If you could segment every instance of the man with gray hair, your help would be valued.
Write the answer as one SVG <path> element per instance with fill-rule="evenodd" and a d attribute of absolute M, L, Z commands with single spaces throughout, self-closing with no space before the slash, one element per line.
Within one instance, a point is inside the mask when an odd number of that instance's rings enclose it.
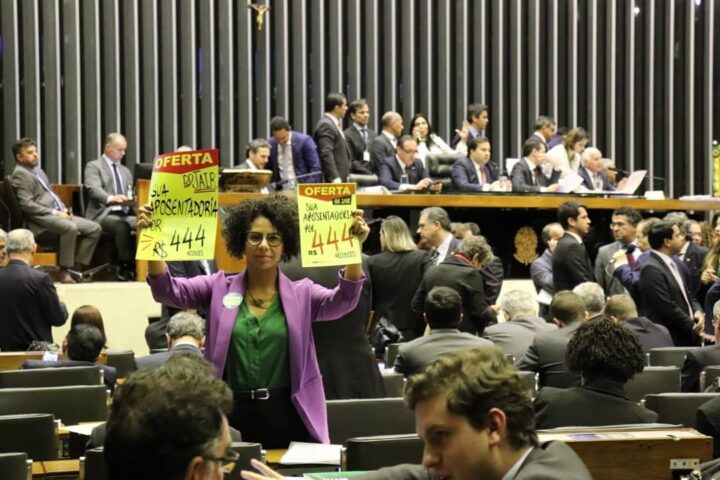
<path fill-rule="evenodd" d="M 204 320 L 197 314 L 190 312 L 182 311 L 172 316 L 169 321 L 167 327 L 166 335 L 168 351 L 156 353 L 135 359 L 137 369 L 157 368 L 165 364 L 172 355 L 179 354 L 202 356 L 201 348 L 203 347 L 205 336 L 204 331 L 205 327 Z"/>
<path fill-rule="evenodd" d="M 615 188 L 610 181 L 607 174 L 603 169 L 602 156 L 602 152 L 598 149 L 594 147 L 587 147 L 581 155 L 581 168 L 578 169 L 578 173 L 583 179 L 583 186 L 590 191 L 614 191 Z"/>
<path fill-rule="evenodd" d="M 483 336 L 492 342 L 506 354 L 512 355 L 514 359 L 519 360 L 528 349 L 537 333 L 557 329 L 556 325 L 547 322 L 538 315 L 538 304 L 533 293 L 525 290 L 516 289 L 503 294 L 500 300 L 500 309 L 504 314 L 506 321 L 486 328 Z"/>
<path fill-rule="evenodd" d="M 460 244 L 459 240 L 453 236 L 451 222 L 446 210 L 440 207 L 427 207 L 421 211 L 418 223 L 417 233 L 426 247 L 430 247 L 430 254 L 432 263 L 436 265 L 449 258 L 451 255 Z"/>
<path fill-rule="evenodd" d="M 25 351 L 33 340 L 52 342 L 51 326 L 61 326 L 67 321 L 67 309 L 59 299 L 53 283 L 48 274 L 32 268 L 32 259 L 37 249 L 32 231 L 24 229 L 17 229 L 10 232 L 7 236 L 5 248 L 10 258 L 7 267 L 0 270 L 0 310 L 2 317 L 0 324 L 0 351 Z"/>
<path fill-rule="evenodd" d="M 7 253 L 5 250 L 5 246 L 7 234 L 4 230 L 0 229 L 0 268 L 4 268 L 8 262 L 8 258 Z"/>
<path fill-rule="evenodd" d="M 459 293 L 462 298 L 463 314 L 463 319 L 459 327 L 460 331 L 482 335 L 486 326 L 497 322 L 495 310 L 487 302 L 484 291 L 484 282 L 480 271 L 488 265 L 493 259 L 492 251 L 484 236 L 477 235 L 463 241 L 455 253 L 451 255 L 440 264 L 427 270 L 412 301 L 412 308 L 418 314 L 422 313 L 427 293 L 435 287 L 440 286 L 450 287 Z"/>
<path fill-rule="evenodd" d="M 84 173 L 85 185 L 88 195 L 88 204 L 85 217 L 100 224 L 103 230 L 114 236 L 116 256 L 113 260 L 116 279 L 122 281 L 132 280 L 135 276 L 134 271 L 135 242 L 133 238 L 136 230 L 136 217 L 133 208 L 129 205 L 133 200 L 133 176 L 129 169 L 121 163 L 127 152 L 127 141 L 121 133 L 111 133 L 106 136 L 101 158 L 91 161 L 86 165 Z"/>
<path fill-rule="evenodd" d="M 591 320 L 602 316 L 604 311 L 606 300 L 605 294 L 601 286 L 595 282 L 583 282 L 575 287 L 572 291 L 580 296 L 585 306 L 586 316 L 586 320 Z"/>

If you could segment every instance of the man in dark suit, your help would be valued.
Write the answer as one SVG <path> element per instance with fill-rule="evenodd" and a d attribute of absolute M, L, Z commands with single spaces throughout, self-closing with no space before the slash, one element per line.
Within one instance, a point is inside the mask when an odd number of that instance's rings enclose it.
<path fill-rule="evenodd" d="M 152 354 L 134 359 L 137 369 L 157 368 L 165 364 L 171 356 L 181 353 L 192 355 L 202 356 L 201 350 L 203 346 L 205 337 L 205 323 L 201 316 L 194 313 L 181 311 L 172 316 L 167 325 L 166 338 L 168 351 Z"/>
<path fill-rule="evenodd" d="M 565 363 L 565 355 L 568 343 L 576 331 L 585 319 L 585 306 L 579 295 L 569 291 L 556 292 L 551 304 L 551 313 L 555 322 L 560 328 L 555 331 L 544 332 L 536 335 L 531 345 L 517 364 L 518 369 L 537 372 L 540 374 L 540 385 L 561 388 L 567 388 L 579 385 L 580 381 L 579 375 L 570 373 Z"/>
<path fill-rule="evenodd" d="M 582 240 L 583 236 L 589 232 L 591 222 L 585 206 L 575 201 L 569 201 L 561 204 L 558 208 L 558 221 L 565 231 L 563 237 L 559 240 L 555 251 L 552 257 L 554 291 L 571 290 L 580 283 L 587 282 L 594 282 L 595 278 L 591 261 Z"/>
<path fill-rule="evenodd" d="M 161 319 L 147 326 L 145 332 L 145 337 L 149 350 L 167 348 L 166 334 L 168 323 L 171 317 L 182 310 L 172 306 L 163 304 L 161 311 Z M 214 260 L 198 260 L 194 261 L 171 261 L 165 262 L 172 277 L 190 278 L 201 275 L 210 275 L 217 272 L 217 266 Z M 205 312 L 199 312 L 204 318 Z"/>
<path fill-rule="evenodd" d="M 491 341 L 505 353 L 512 355 L 515 360 L 519 360 L 529 348 L 537 334 L 546 331 L 556 330 L 557 326 L 549 323 L 538 316 L 538 304 L 533 295 L 525 290 L 512 290 L 503 294 L 500 305 L 500 309 L 504 314 L 506 321 L 486 328 L 483 336 Z"/>
<path fill-rule="evenodd" d="M 622 325 L 633 332 L 637 335 L 645 353 L 654 348 L 667 347 L 671 347 L 674 345 L 671 337 L 666 327 L 655 323 L 644 317 L 638 316 L 636 305 L 632 298 L 625 294 L 618 294 L 610 297 L 607 301 L 605 307 L 605 315 L 612 320 Z"/>
<path fill-rule="evenodd" d="M 52 281 L 47 274 L 31 267 L 33 257 L 37 248 L 32 233 L 25 229 L 16 229 L 8 233 L 5 248 L 10 259 L 8 265 L 0 271 L 0 310 L 2 317 L 0 324 L 0 351 L 25 351 L 33 340 L 37 340 L 52 343 L 51 326 L 61 326 L 67 321 L 67 309 L 59 299 Z"/>
<path fill-rule="evenodd" d="M 555 120 L 550 117 L 546 116 L 539 116 L 535 121 L 533 133 L 530 138 L 535 138 L 541 141 L 545 147 L 545 151 L 549 150 L 547 142 L 555 136 L 556 126 Z"/>
<path fill-rule="evenodd" d="M 588 147 L 583 152 L 581 156 L 581 161 L 582 165 L 577 172 L 583 179 L 583 186 L 590 191 L 614 191 L 615 187 L 609 180 L 606 172 L 604 171 L 602 163 L 602 154 L 599 149 L 592 147 Z"/>
<path fill-rule="evenodd" d="M 424 301 L 424 318 L 430 328 L 430 333 L 426 336 L 401 344 L 394 365 L 395 371 L 407 377 L 414 374 L 444 354 L 469 348 L 478 348 L 493 347 L 492 342 L 458 330 L 462 317 L 462 299 L 456 290 L 448 287 L 438 286 L 430 290 Z"/>
<path fill-rule="evenodd" d="M 429 207 L 421 210 L 417 232 L 421 239 L 430 249 L 431 263 L 435 265 L 450 257 L 457 247 L 460 245 L 461 241 L 453 236 L 451 232 L 451 223 L 447 213 L 442 207 Z"/>
<path fill-rule="evenodd" d="M 62 345 L 62 359 L 54 361 L 36 360 L 25 360 L 21 366 L 22 369 L 54 368 L 81 366 L 98 366 L 102 371 L 105 384 L 110 390 L 114 390 L 117 378 L 117 370 L 113 367 L 96 363 L 104 346 L 105 339 L 102 333 L 97 327 L 86 324 L 78 324 L 70 329 Z"/>
<path fill-rule="evenodd" d="M 417 153 L 417 142 L 409 135 L 404 135 L 398 140 L 397 145 L 396 154 L 383 160 L 380 164 L 378 175 L 380 184 L 390 190 L 422 190 L 430 188 L 438 191 L 442 185 L 433 186 L 433 182 L 423 164 L 420 160 L 415 157 Z"/>
<path fill-rule="evenodd" d="M 560 187 L 559 181 L 561 171 L 553 169 L 547 176 L 544 171 L 542 165 L 547 162 L 546 147 L 537 137 L 532 137 L 525 141 L 522 150 L 522 158 L 514 165 L 511 172 L 512 190 L 516 192 L 556 192 Z"/>
<path fill-rule="evenodd" d="M 274 117 L 270 123 L 271 136 L 268 140 L 270 147 L 270 152 L 268 168 L 273 171 L 272 182 L 276 185 L 278 190 L 285 189 L 292 190 L 297 183 L 321 182 L 321 170 L 317 147 L 311 136 L 292 130 L 288 121 L 282 117 Z M 317 172 L 316 176 L 311 174 Z"/>
<path fill-rule="evenodd" d="M 87 164 L 84 173 L 85 184 L 88 194 L 88 202 L 85 217 L 100 224 L 103 230 L 111 233 L 115 241 L 115 247 L 117 256 L 115 260 L 119 279 L 134 279 L 134 269 L 136 218 L 134 209 L 126 204 L 132 200 L 126 193 L 132 192 L 133 177 L 129 169 L 121 163 L 127 151 L 127 142 L 124 136 L 118 133 L 109 133 L 105 139 L 102 157 Z"/>
<path fill-rule="evenodd" d="M 497 321 L 495 311 L 488 305 L 484 294 L 483 279 L 479 271 L 492 259 L 492 252 L 484 237 L 480 236 L 474 236 L 463 241 L 457 252 L 438 265 L 429 269 L 425 274 L 412 301 L 412 308 L 417 314 L 423 311 L 426 296 L 429 291 L 438 286 L 444 286 L 452 288 L 461 295 L 463 302 L 463 319 L 459 326 L 459 330 L 472 333 L 482 334 L 485 327 Z"/>
<path fill-rule="evenodd" d="M 35 142 L 29 138 L 21 138 L 14 143 L 13 149 L 16 165 L 11 178 L 11 183 L 29 230 L 38 235 L 46 231 L 59 235 L 58 263 L 61 269 L 59 280 L 63 283 L 75 283 L 68 270 L 74 266 L 80 267 L 89 265 L 102 232 L 100 225 L 84 218 L 73 215 L 51 188 L 47 177 L 39 166 L 39 156 Z"/>
<path fill-rule="evenodd" d="M 567 345 L 566 362 L 569 370 L 582 376 L 582 386 L 565 389 L 546 387 L 540 390 L 534 400 L 537 428 L 543 429 L 574 426 L 598 426 L 657 422 L 658 414 L 641 406 L 627 398 L 624 389 L 625 383 L 638 373 L 643 371 L 645 358 L 636 336 L 621 326 L 604 317 L 582 323 Z"/>
<path fill-rule="evenodd" d="M 352 161 L 352 156 L 343 132 L 342 122 L 348 109 L 346 97 L 340 93 L 331 93 L 326 96 L 324 116 L 317 123 L 313 136 L 319 152 L 321 166 L 326 182 L 337 183 L 346 181 Z"/>
<path fill-rule="evenodd" d="M 614 254 L 619 250 L 632 251 L 626 258 L 634 264 L 641 252 L 636 244 L 637 232 L 637 227 L 642 218 L 637 210 L 627 207 L 621 207 L 613 212 L 611 219 L 611 227 L 615 241 L 599 248 L 595 263 L 595 279 L 608 296 L 626 292 L 623 285 L 613 274 L 613 268 L 615 264 Z"/>
<path fill-rule="evenodd" d="M 706 293 L 706 289 L 702 287 L 701 278 L 703 271 L 703 265 L 709 249 L 693 242 L 689 230 L 690 223 L 687 216 L 684 212 L 669 212 L 663 219 L 671 222 L 677 225 L 683 238 L 683 243 L 681 248 L 676 257 L 685 264 L 689 273 L 689 280 L 688 287 L 690 295 L 697 299 L 700 304 L 704 304 L 704 298 Z M 709 325 L 707 325 L 709 331 L 712 335 L 712 332 Z"/>
<path fill-rule="evenodd" d="M 639 289 L 647 316 L 654 322 L 666 326 L 676 346 L 688 346 L 699 345 L 700 341 L 698 334 L 704 330 L 704 316 L 702 308 L 694 297 L 690 294 L 686 283 L 672 258 L 680 251 L 684 240 L 677 225 L 670 222 L 660 221 L 651 226 L 648 236 L 648 240 L 652 249 L 640 273 Z"/>
<path fill-rule="evenodd" d="M 540 302 L 540 307 L 539 314 L 548 322 L 552 321 L 549 310 L 549 301 L 554 291 L 554 284 L 552 270 L 552 256 L 558 241 L 565 233 L 562 227 L 559 223 L 555 222 L 544 226 L 541 235 L 542 240 L 546 247 L 542 255 L 532 262 L 530 266 L 530 273 L 534 286 L 538 293 L 547 299 L 547 303 Z"/>
<path fill-rule="evenodd" d="M 378 134 L 368 128 L 369 116 L 369 105 L 365 99 L 359 99 L 350 103 L 348 112 L 352 123 L 344 132 L 350 147 L 353 158 L 353 163 L 351 169 L 353 173 L 370 174 L 375 173 L 369 147 Z"/>
<path fill-rule="evenodd" d="M 395 111 L 390 111 L 383 114 L 381 121 L 381 132 L 370 142 L 370 154 L 374 172 L 379 172 L 380 166 L 383 160 L 394 155 L 396 151 L 397 141 L 402 135 L 404 126 L 402 116 Z"/>
<path fill-rule="evenodd" d="M 494 162 L 490 161 L 490 155 L 491 149 L 489 140 L 484 137 L 475 137 L 468 142 L 468 157 L 456 160 L 452 167 L 452 180 L 455 188 L 461 191 L 488 191 L 500 189 L 499 181 L 499 166 Z"/>
<path fill-rule="evenodd" d="M 489 122 L 489 111 L 487 105 L 481 104 L 470 104 L 467 109 L 466 118 L 462 126 L 456 133 L 451 142 L 451 147 L 455 149 L 457 153 L 462 155 L 467 154 L 469 141 L 482 135 Z"/>

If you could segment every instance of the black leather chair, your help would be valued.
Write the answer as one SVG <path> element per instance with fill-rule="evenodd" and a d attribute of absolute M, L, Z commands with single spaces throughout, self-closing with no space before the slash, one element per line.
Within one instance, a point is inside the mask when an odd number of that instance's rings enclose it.
<path fill-rule="evenodd" d="M 363 471 L 376 470 L 380 468 L 404 463 L 415 464 L 421 463 L 422 459 L 424 444 L 417 434 L 403 434 L 401 435 L 390 435 L 359 437 L 348 439 L 344 445 L 342 459 L 342 470 L 355 471 Z"/>
<path fill-rule="evenodd" d="M 79 480 L 105 480 L 106 476 L 104 457 L 104 451 L 103 447 L 98 447 L 98 448 L 87 450 L 84 456 L 79 457 Z"/>
<path fill-rule="evenodd" d="M 0 371 L 0 389 L 5 388 L 20 388 L 53 387 L 79 385 L 103 385 L 103 379 L 100 367 L 94 366 L 79 366 L 77 367 L 45 368 L 41 369 L 16 370 Z"/>
<path fill-rule="evenodd" d="M 645 407 L 658 413 L 658 422 L 668 424 L 680 424 L 689 428 L 696 428 L 696 418 L 697 410 L 701 405 L 710 400 L 718 397 L 720 394 L 716 393 L 663 393 L 659 394 L 650 394 L 645 397 L 641 403 Z"/>
<path fill-rule="evenodd" d="M 534 398 L 537 394 L 539 382 L 539 374 L 535 372 L 529 371 L 521 371 L 521 370 L 517 372 L 519 377 L 521 381 L 531 393 L 531 397 Z"/>
<path fill-rule="evenodd" d="M 676 366 L 681 369 L 683 365 L 687 352 L 698 347 L 660 347 L 651 349 L 648 353 L 648 365 L 653 366 Z"/>
<path fill-rule="evenodd" d="M 330 441 L 335 444 L 342 444 L 349 438 L 364 436 L 415 433 L 415 421 L 413 412 L 404 404 L 402 398 L 382 398 L 376 399 L 330 400 L 326 401 Z"/>
<path fill-rule="evenodd" d="M 17 452 L 11 453 L 0 453 L 0 477 L 4 480 L 32 480 L 32 460 L 29 460 L 25 453 Z"/>
<path fill-rule="evenodd" d="M 402 397 L 404 387 L 405 383 L 405 379 L 402 374 L 386 370 L 382 372 L 382 377 L 385 388 L 386 396 L 389 397 Z"/>
<path fill-rule="evenodd" d="M 625 385 L 625 392 L 628 398 L 633 401 L 638 402 L 644 398 L 648 394 L 676 392 L 680 392 L 680 369 L 675 366 L 654 366 L 644 368 L 643 372 L 637 374 L 629 381 Z"/>
<path fill-rule="evenodd" d="M 102 421 L 106 419 L 107 413 L 107 394 L 105 385 L 98 385 L 94 386 L 76 386 L 37 388 L 12 388 L 0 389 L 0 415 L 8 415 L 34 413 L 52 413 L 56 419 L 61 419 L 65 425 L 71 425 L 83 422 Z"/>
<path fill-rule="evenodd" d="M 55 432 L 55 423 L 53 414 L 23 414 L 19 415 L 0 415 L 0 452 L 25 452 L 27 456 L 35 461 L 54 460 L 58 458 L 58 447 Z"/>
<path fill-rule="evenodd" d="M 720 366 L 716 365 L 710 366 L 704 368 L 700 375 L 700 391 L 702 392 L 711 386 L 717 383 L 720 378 Z M 717 384 L 715 391 L 720 391 Z"/>
<path fill-rule="evenodd" d="M 385 352 L 384 356 L 385 368 L 390 369 L 394 368 L 395 360 L 398 354 L 401 343 L 393 343 L 386 345 Z"/>
<path fill-rule="evenodd" d="M 118 378 L 125 378 L 136 369 L 135 359 L 133 351 L 106 351 L 106 365 L 116 368 Z"/>
<path fill-rule="evenodd" d="M 452 166 L 455 161 L 465 156 L 458 154 L 443 154 L 428 154 L 426 157 L 426 162 L 428 173 L 433 180 L 441 182 L 443 191 L 452 190 L 453 186 L 452 179 Z"/>

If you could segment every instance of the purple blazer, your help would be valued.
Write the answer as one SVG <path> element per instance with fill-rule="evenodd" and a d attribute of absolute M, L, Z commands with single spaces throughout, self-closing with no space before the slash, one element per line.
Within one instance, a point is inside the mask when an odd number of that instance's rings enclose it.
<path fill-rule="evenodd" d="M 325 396 L 315 350 L 311 326 L 312 321 L 337 319 L 356 307 L 365 278 L 358 281 L 344 280 L 341 271 L 339 285 L 333 289 L 327 289 L 307 279 L 291 281 L 280 271 L 278 275 L 279 293 L 288 328 L 289 357 L 291 400 L 310 435 L 316 442 L 329 443 Z M 205 356 L 213 365 L 218 376 L 224 372 L 232 331 L 246 287 L 246 272 L 230 276 L 221 271 L 212 275 L 197 276 L 192 278 L 173 278 L 168 273 L 147 279 L 156 301 L 182 308 L 200 308 L 207 312 L 207 330 L 205 346 Z"/>

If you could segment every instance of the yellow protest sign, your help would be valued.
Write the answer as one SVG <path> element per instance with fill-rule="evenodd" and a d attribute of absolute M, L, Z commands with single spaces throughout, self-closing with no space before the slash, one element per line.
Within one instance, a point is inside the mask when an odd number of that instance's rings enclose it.
<path fill-rule="evenodd" d="M 356 209 L 356 184 L 317 184 L 307 183 L 298 185 L 297 192 L 299 213 L 301 260 L 303 267 L 335 266 L 340 265 L 356 264 L 361 262 L 361 245 L 357 237 L 350 233 L 350 228 L 353 222 L 353 213 Z"/>
<path fill-rule="evenodd" d="M 159 156 L 155 159 L 151 181 L 149 203 L 153 210 L 153 224 L 140 232 L 136 258 L 142 260 L 197 260 L 214 258 L 217 223 L 218 199 L 218 151 L 213 149 L 171 153 Z"/>

